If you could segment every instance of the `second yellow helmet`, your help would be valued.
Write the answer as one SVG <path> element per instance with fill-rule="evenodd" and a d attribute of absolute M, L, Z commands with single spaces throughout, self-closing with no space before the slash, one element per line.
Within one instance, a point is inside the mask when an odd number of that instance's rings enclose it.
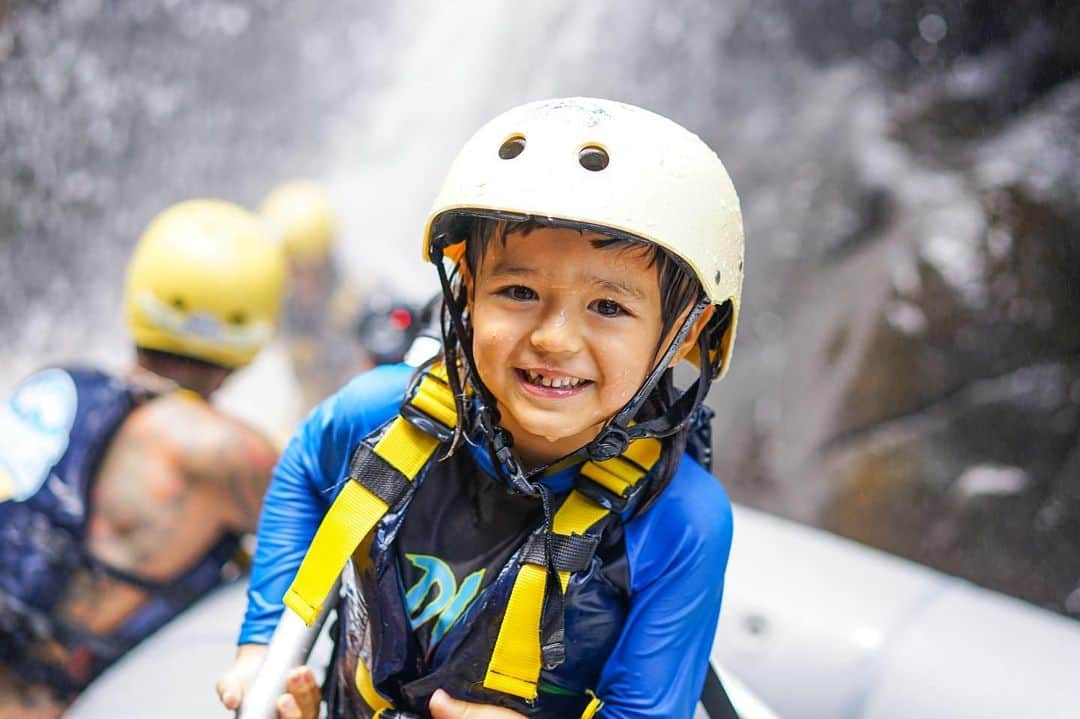
<path fill-rule="evenodd" d="M 329 255 L 337 232 L 336 218 L 329 195 L 321 185 L 311 180 L 299 179 L 285 183 L 273 190 L 263 201 L 259 207 L 259 213 L 276 228 L 281 235 L 289 260 L 301 264 L 310 264 L 324 261 Z"/>

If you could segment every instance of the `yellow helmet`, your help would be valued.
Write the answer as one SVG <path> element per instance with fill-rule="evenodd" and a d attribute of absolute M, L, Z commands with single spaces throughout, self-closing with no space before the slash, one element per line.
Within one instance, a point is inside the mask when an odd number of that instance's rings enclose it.
<path fill-rule="evenodd" d="M 731 303 L 731 319 L 719 341 L 718 377 L 728 368 L 738 318 L 743 274 L 744 237 L 739 200 L 730 177 L 716 154 L 700 138 L 669 119 L 637 107 L 603 99 L 568 98 L 531 103 L 509 110 L 484 126 L 468 141 L 455 160 L 430 213 L 424 239 L 424 258 L 430 260 L 432 242 L 441 237 L 443 243 L 461 239 L 446 235 L 453 217 L 461 214 L 512 219 L 532 217 L 652 242 L 681 259 L 697 278 L 713 304 Z M 440 247 L 453 259 L 460 258 L 461 246 Z"/>
<path fill-rule="evenodd" d="M 334 210 L 328 194 L 322 186 L 311 180 L 297 179 L 277 187 L 264 199 L 259 208 L 259 213 L 280 232 L 289 259 L 299 264 L 311 264 L 324 261 L 329 255 L 336 233 L 336 222 Z"/>
<path fill-rule="evenodd" d="M 249 363 L 273 334 L 284 290 L 286 266 L 283 250 L 273 238 L 272 233 L 257 216 L 236 205 L 212 199 L 195 199 L 172 206 L 155 217 L 139 239 L 128 268 L 124 303 L 127 323 L 137 346 L 191 357 L 235 369 Z"/>

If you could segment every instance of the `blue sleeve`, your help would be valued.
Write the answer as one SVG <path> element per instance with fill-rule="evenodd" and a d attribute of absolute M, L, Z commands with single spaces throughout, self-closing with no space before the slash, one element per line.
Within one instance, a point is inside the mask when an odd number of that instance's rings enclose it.
<path fill-rule="evenodd" d="M 300 426 L 278 462 L 264 500 L 257 532 L 257 541 L 248 594 L 248 604 L 238 643 L 268 643 L 283 609 L 282 600 L 326 511 L 335 497 L 342 478 L 346 476 L 351 453 L 365 436 L 396 413 L 413 370 L 406 365 L 383 366 L 359 376 L 314 409 Z"/>
<path fill-rule="evenodd" d="M 733 527 L 730 502 L 719 482 L 693 461 L 684 457 L 671 483 L 648 511 L 625 525 L 626 552 L 630 569 L 630 606 L 623 632 L 601 674 L 596 693 L 605 702 L 599 716 L 609 719 L 642 719 L 646 717 L 692 718 L 701 692 L 719 613 Z"/>

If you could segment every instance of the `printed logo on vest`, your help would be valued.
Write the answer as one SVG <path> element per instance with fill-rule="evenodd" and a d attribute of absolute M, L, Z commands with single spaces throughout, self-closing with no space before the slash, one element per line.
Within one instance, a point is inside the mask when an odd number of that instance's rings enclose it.
<path fill-rule="evenodd" d="M 468 575 L 459 588 L 452 571 L 445 562 L 434 556 L 407 553 L 406 557 L 415 566 L 423 572 L 423 576 L 408 590 L 405 600 L 413 630 L 432 620 L 436 620 L 431 635 L 431 646 L 435 646 L 462 615 L 479 592 L 486 569 L 481 569 Z"/>
<path fill-rule="evenodd" d="M 77 393 L 74 381 L 67 372 L 57 369 L 49 369 L 34 375 L 19 386 L 6 405 L 0 408 L 0 501 L 10 500 L 23 501 L 33 496 L 47 479 L 52 468 L 63 456 L 68 447 L 69 435 L 77 411 Z"/>

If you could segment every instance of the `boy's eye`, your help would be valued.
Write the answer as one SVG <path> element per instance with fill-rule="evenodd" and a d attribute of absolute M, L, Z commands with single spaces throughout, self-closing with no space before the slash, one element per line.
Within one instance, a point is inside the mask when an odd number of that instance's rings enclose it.
<path fill-rule="evenodd" d="M 537 298 L 537 294 L 531 289 L 527 287 L 519 285 L 513 285 L 500 290 L 499 294 L 503 294 L 511 299 L 519 301 L 529 301 Z"/>
<path fill-rule="evenodd" d="M 591 308 L 600 315 L 608 317 L 612 317 L 619 316 L 626 313 L 625 309 L 620 305 L 614 301 L 609 299 L 601 299 L 592 303 Z"/>

